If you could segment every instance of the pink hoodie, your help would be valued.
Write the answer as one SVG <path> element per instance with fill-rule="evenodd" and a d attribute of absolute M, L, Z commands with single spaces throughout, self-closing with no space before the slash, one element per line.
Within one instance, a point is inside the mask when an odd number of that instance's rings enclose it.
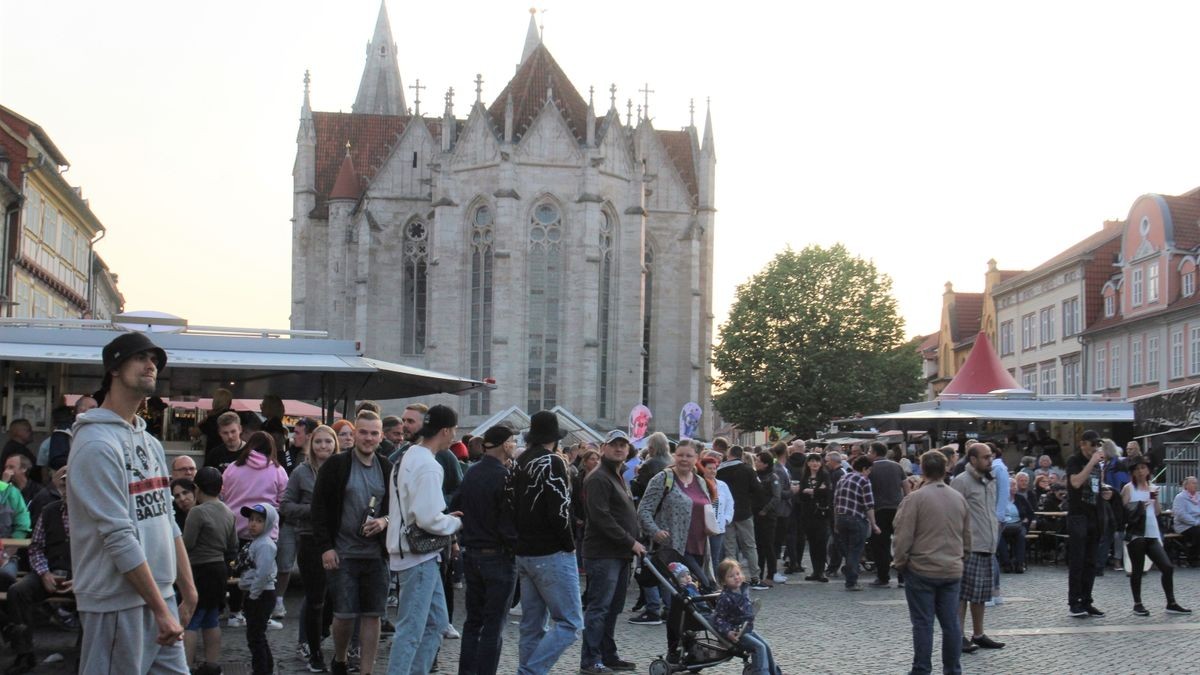
<path fill-rule="evenodd" d="M 240 514 L 241 507 L 266 502 L 277 508 L 288 482 L 288 476 L 282 467 L 272 464 L 268 458 L 257 451 L 251 451 L 244 466 L 230 464 L 223 473 L 222 501 L 234 513 L 236 530 L 239 538 L 245 540 L 250 539 L 247 529 L 247 519 Z M 269 533 L 272 540 L 278 540 L 278 521 Z"/>

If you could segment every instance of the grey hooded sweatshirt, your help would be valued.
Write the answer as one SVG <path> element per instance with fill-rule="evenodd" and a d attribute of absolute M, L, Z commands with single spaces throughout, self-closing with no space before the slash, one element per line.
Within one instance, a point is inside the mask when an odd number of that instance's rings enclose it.
<path fill-rule="evenodd" d="M 74 569 L 74 590 L 79 611 L 110 612 L 142 606 L 146 603 L 123 575 L 147 561 L 163 599 L 172 599 L 177 568 L 175 539 L 181 535 L 173 515 L 168 466 L 161 443 L 147 432 L 144 420 L 137 416 L 132 424 L 106 408 L 97 408 L 80 415 L 74 424 L 69 474 L 68 509 L 71 515 L 70 539 Z"/>
<path fill-rule="evenodd" d="M 278 521 L 278 514 L 275 508 L 268 503 L 263 502 L 251 506 L 262 506 L 265 511 L 265 525 L 262 532 L 239 555 L 239 567 L 241 571 L 238 587 L 247 593 L 251 599 L 258 599 L 264 590 L 274 590 L 277 573 L 276 556 L 277 547 L 270 535 Z"/>

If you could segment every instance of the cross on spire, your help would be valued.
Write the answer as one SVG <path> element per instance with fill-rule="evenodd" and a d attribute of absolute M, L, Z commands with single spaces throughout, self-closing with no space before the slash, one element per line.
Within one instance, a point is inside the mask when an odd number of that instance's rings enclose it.
<path fill-rule="evenodd" d="M 589 106 L 590 108 L 593 104 L 594 86 L 589 85 L 589 98 L 588 100 Z"/>
<path fill-rule="evenodd" d="M 428 88 L 422 85 L 421 85 L 419 77 L 415 81 L 415 85 L 410 85 L 408 88 L 415 90 L 415 115 L 420 117 L 420 102 L 421 104 L 420 94 L 421 90 Z"/>
<path fill-rule="evenodd" d="M 627 118 L 626 125 L 630 127 L 632 120 L 632 111 L 633 103 L 631 97 L 627 101 Z"/>
<path fill-rule="evenodd" d="M 448 89 L 445 95 L 446 109 L 446 114 L 451 114 L 453 107 L 453 100 L 455 92 L 452 86 L 448 88 Z"/>
<path fill-rule="evenodd" d="M 481 73 L 477 73 L 475 80 L 476 103 L 481 103 L 482 100 L 481 95 L 483 79 Z"/>
<path fill-rule="evenodd" d="M 644 94 L 644 104 L 642 107 L 646 118 L 649 119 L 649 104 L 648 99 L 650 94 L 655 93 L 655 91 L 649 89 L 648 83 L 645 83 L 643 88 L 638 91 Z"/>

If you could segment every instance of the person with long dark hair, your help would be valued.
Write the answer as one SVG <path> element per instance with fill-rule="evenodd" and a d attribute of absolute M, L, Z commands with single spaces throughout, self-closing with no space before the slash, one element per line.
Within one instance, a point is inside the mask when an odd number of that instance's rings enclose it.
<path fill-rule="evenodd" d="M 819 454 L 809 453 L 799 477 L 795 495 L 795 508 L 800 510 L 799 523 L 802 529 L 796 535 L 807 541 L 813 574 L 805 577 L 805 581 L 828 582 L 825 572 L 832 489 L 831 481 Z"/>
<path fill-rule="evenodd" d="M 288 482 L 288 475 L 279 462 L 274 440 L 268 433 L 259 431 L 251 434 L 235 460 L 224 470 L 223 477 L 222 499 L 234 514 L 237 533 L 241 547 L 247 546 L 253 539 L 249 532 L 249 524 L 247 518 L 241 514 L 241 507 L 267 502 L 277 509 Z M 245 619 L 241 611 L 241 594 L 236 588 L 230 587 L 230 603 L 231 615 L 227 623 L 231 626 L 244 626 Z M 268 627 L 278 630 L 283 626 L 271 618 Z M 273 539 L 278 539 L 278 523 L 269 532 Z"/>
<path fill-rule="evenodd" d="M 1158 488 L 1149 483 L 1150 467 L 1143 457 L 1136 457 L 1130 461 L 1131 481 L 1122 488 L 1122 499 L 1126 512 L 1126 536 L 1131 566 L 1130 586 L 1134 602 L 1133 612 L 1140 616 L 1149 616 L 1150 612 L 1142 605 L 1141 588 L 1144 560 L 1148 555 L 1160 571 L 1162 587 L 1167 600 L 1166 612 L 1176 614 L 1190 614 L 1191 610 L 1178 605 L 1174 594 L 1173 577 L 1173 567 L 1163 547 L 1158 522 L 1159 511 Z"/>

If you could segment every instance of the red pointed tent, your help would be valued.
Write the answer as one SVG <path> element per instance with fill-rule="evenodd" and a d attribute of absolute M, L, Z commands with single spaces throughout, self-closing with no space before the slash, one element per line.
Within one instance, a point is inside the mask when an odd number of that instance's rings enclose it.
<path fill-rule="evenodd" d="M 980 332 L 977 336 L 971 352 L 957 374 L 940 394 L 985 394 L 1002 389 L 1018 389 L 1022 388 L 1002 365 L 984 332 Z"/>

